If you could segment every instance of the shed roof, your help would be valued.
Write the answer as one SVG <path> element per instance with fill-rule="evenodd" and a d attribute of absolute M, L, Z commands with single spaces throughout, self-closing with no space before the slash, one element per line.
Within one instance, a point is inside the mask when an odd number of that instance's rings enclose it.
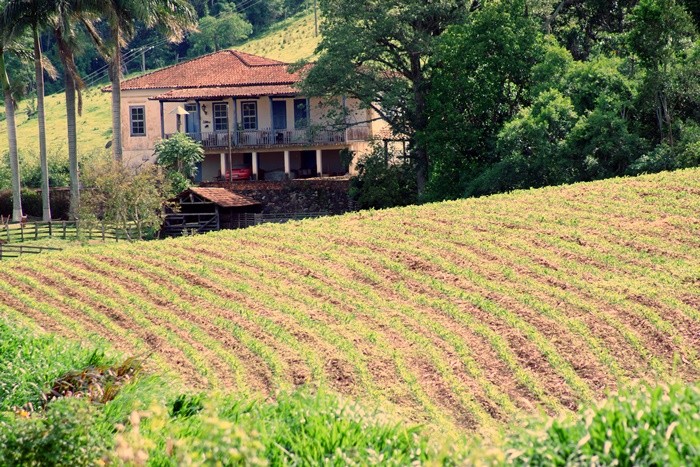
<path fill-rule="evenodd" d="M 238 194 L 232 192 L 224 188 L 196 187 L 191 187 L 180 195 L 179 198 L 190 192 L 195 194 L 202 198 L 219 206 L 220 207 L 227 208 L 253 206 L 259 206 L 261 203 L 251 198 Z"/>

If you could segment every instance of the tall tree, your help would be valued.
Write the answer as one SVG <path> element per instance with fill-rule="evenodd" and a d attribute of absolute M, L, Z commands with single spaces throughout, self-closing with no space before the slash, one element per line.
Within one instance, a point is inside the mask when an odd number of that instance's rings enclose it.
<path fill-rule="evenodd" d="M 410 136 L 413 140 L 412 156 L 416 165 L 418 190 L 423 193 L 431 160 L 425 148 L 414 136 L 427 128 L 426 108 L 432 73 L 425 65 L 434 51 L 436 40 L 450 25 L 462 22 L 467 17 L 469 10 L 478 7 L 479 0 L 443 0 L 431 2 L 420 0 L 320 0 L 320 6 L 324 19 L 322 26 L 323 39 L 317 49 L 319 59 L 307 75 L 304 86 L 306 94 L 322 96 L 347 96 L 357 98 L 366 106 L 372 108 L 388 122 L 396 133 Z"/>
<path fill-rule="evenodd" d="M 15 114 L 15 102 L 13 94 L 13 88 L 7 70 L 5 53 L 10 50 L 16 45 L 13 41 L 14 33 L 14 26 L 4 22 L 4 18 L 0 17 L 0 81 L 3 91 L 8 138 L 10 166 L 11 166 L 13 203 L 12 220 L 19 223 L 22 219 L 21 190 L 21 177 L 19 165 L 19 158 L 17 146 L 17 140 Z"/>
<path fill-rule="evenodd" d="M 91 10 L 87 9 L 80 0 L 60 0 L 55 2 L 55 8 L 53 18 L 54 35 L 56 40 L 64 74 L 66 107 L 67 129 L 70 182 L 70 219 L 76 219 L 79 211 L 80 201 L 80 181 L 77 148 L 77 120 L 76 113 L 82 113 L 82 101 L 81 90 L 84 86 L 75 62 L 75 52 L 78 48 L 76 25 L 81 21 L 92 17 Z"/>
<path fill-rule="evenodd" d="M 453 26 L 439 39 L 437 49 L 429 64 L 432 68 L 432 84 L 428 99 L 428 129 L 418 135 L 432 154 L 430 177 L 426 197 L 435 200 L 461 197 L 473 177 L 494 161 L 493 140 L 505 123 L 530 102 L 529 92 L 532 85 L 531 70 L 543 54 L 543 41 L 539 23 L 525 13 L 526 0 L 504 0 L 487 4 L 476 11 L 462 24 Z"/>
<path fill-rule="evenodd" d="M 44 59 L 40 39 L 40 31 L 49 24 L 50 16 L 53 11 L 54 0 L 9 0 L 3 11 L 3 24 L 14 24 L 13 30 L 15 34 L 21 34 L 27 29 L 31 30 L 33 39 L 35 77 L 37 98 L 37 107 L 39 134 L 39 145 L 41 176 L 42 207 L 43 221 L 51 221 L 49 174 L 47 152 L 44 95 L 44 70 L 49 71 L 50 75 L 55 75 L 55 69 Z"/>
<path fill-rule="evenodd" d="M 108 40 L 104 41 L 96 33 L 94 28 L 87 27 L 100 51 L 109 64 L 112 92 L 113 157 L 117 161 L 122 162 L 121 109 L 122 48 L 126 46 L 136 33 L 135 25 L 140 22 L 149 28 L 156 28 L 165 34 L 172 41 L 182 40 L 186 32 L 194 29 L 197 24 L 196 14 L 190 3 L 186 0 L 85 0 L 106 22 L 110 32 Z"/>
<path fill-rule="evenodd" d="M 644 84 L 647 94 L 652 96 L 659 134 L 670 146 L 674 146 L 674 125 L 676 102 L 673 95 L 678 93 L 673 89 L 674 79 L 674 69 L 692 47 L 697 36 L 691 16 L 682 5 L 675 0 L 641 0 L 630 15 L 631 28 L 627 36 L 629 47 L 639 60 L 646 73 Z"/>

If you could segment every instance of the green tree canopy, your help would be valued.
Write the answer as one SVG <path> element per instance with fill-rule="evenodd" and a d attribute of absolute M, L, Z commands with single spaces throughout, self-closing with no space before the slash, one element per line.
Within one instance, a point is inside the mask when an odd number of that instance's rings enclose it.
<path fill-rule="evenodd" d="M 465 181 L 471 178 L 484 164 L 493 163 L 494 137 L 506 121 L 513 117 L 529 100 L 529 90 L 531 86 L 531 69 L 541 58 L 544 52 L 539 26 L 531 17 L 526 17 L 525 0 L 507 0 L 489 4 L 471 14 L 464 24 L 453 26 L 438 40 L 436 52 L 429 62 L 432 73 L 432 85 L 428 98 L 427 108 L 428 122 L 426 129 L 418 135 L 431 153 L 432 163 L 428 196 L 435 199 L 462 197 Z"/>
<path fill-rule="evenodd" d="M 396 133 L 412 137 L 427 128 L 427 97 L 431 81 L 431 69 L 426 66 L 435 49 L 437 38 L 451 25 L 460 23 L 478 3 L 470 0 L 443 0 L 432 2 L 421 0 L 320 0 L 321 11 L 325 19 L 321 28 L 323 37 L 317 51 L 319 59 L 306 78 L 304 89 L 308 95 L 353 97 L 359 99 L 365 107 L 372 108 L 388 122 Z M 418 189 L 422 191 L 426 182 L 430 159 L 424 146 L 414 140 L 413 156 L 417 169 Z"/>

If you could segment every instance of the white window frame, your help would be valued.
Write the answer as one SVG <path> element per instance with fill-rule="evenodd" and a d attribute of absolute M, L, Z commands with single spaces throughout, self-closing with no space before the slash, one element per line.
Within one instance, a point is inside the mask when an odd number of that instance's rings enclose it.
<path fill-rule="evenodd" d="M 241 122 L 244 130 L 258 130 L 258 105 L 257 101 L 242 101 L 241 104 Z M 251 109 L 254 111 L 246 116 L 246 111 Z M 251 122 L 253 123 L 251 126 Z"/>
<path fill-rule="evenodd" d="M 146 131 L 146 110 L 145 106 L 141 105 L 142 106 L 130 106 L 129 109 L 130 129 L 130 133 L 131 137 L 143 137 L 147 136 Z M 142 124 L 142 132 L 134 132 L 134 124 Z M 141 110 L 142 116 L 140 120 L 134 118 L 134 111 Z"/>
<path fill-rule="evenodd" d="M 225 102 L 217 102 L 212 104 L 213 122 L 213 127 L 214 131 L 229 131 L 229 105 Z M 217 110 L 221 108 L 222 105 L 225 109 L 225 117 L 220 116 L 222 115 L 217 116 Z M 217 124 L 220 123 L 223 118 L 225 118 L 225 128 L 221 129 L 217 129 Z"/>

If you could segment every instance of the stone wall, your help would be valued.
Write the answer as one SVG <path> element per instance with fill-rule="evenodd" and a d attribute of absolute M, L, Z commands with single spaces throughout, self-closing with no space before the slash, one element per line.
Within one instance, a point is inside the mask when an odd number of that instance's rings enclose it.
<path fill-rule="evenodd" d="M 219 182 L 203 183 L 202 186 L 225 188 L 263 203 L 263 213 L 299 213 L 322 212 L 326 211 L 333 214 L 342 214 L 356 209 L 354 203 L 349 196 L 349 179 L 309 179 L 305 180 Z"/>

